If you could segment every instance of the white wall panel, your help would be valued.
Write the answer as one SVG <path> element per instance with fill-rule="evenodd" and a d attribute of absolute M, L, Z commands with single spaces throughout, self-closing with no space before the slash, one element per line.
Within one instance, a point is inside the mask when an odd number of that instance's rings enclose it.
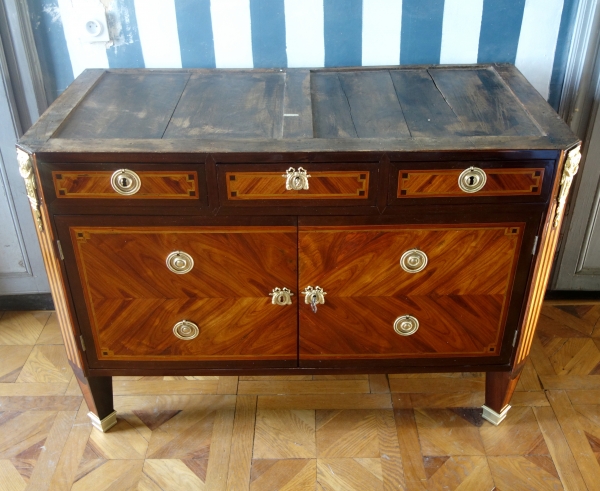
<path fill-rule="evenodd" d="M 211 0 L 211 12 L 216 68 L 252 68 L 253 64 L 250 9 L 249 0 Z"/>
<path fill-rule="evenodd" d="M 548 98 L 553 65 L 563 6 L 563 0 L 526 0 L 515 64 L 528 80 L 540 93 L 544 98 Z"/>
<path fill-rule="evenodd" d="M 288 67 L 324 67 L 325 56 L 324 39 L 324 13 L 322 0 L 285 0 L 285 16 L 287 51 Z"/>
<path fill-rule="evenodd" d="M 137 22 L 145 67 L 150 68 L 181 68 L 181 57 L 174 0 L 134 0 Z"/>
<path fill-rule="evenodd" d="M 402 0 L 363 0 L 363 21 L 362 44 L 362 65 L 366 66 L 389 65 L 399 65 L 402 7 Z"/>
<path fill-rule="evenodd" d="M 477 63 L 478 50 L 483 8 L 483 0 L 445 0 L 444 7 L 444 14 L 442 32 L 442 42 L 440 56 L 440 63 L 445 64 Z"/>

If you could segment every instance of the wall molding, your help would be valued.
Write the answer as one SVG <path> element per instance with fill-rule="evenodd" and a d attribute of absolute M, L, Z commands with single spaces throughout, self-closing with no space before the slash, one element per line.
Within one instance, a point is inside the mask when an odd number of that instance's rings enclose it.
<path fill-rule="evenodd" d="M 4 296 L 0 296 L 0 311 L 21 311 L 44 310 L 54 310 L 54 304 L 50 293 L 43 293 L 39 294 L 14 295 Z"/>

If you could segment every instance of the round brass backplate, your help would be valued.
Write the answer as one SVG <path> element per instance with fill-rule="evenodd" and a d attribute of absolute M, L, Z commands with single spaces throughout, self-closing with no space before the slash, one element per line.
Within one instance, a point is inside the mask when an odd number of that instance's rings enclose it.
<path fill-rule="evenodd" d="M 481 169 L 477 167 L 470 167 L 461 173 L 458 179 L 458 184 L 461 190 L 467 193 L 474 193 L 481 190 L 485 186 L 487 179 L 486 173 Z"/>
<path fill-rule="evenodd" d="M 122 195 L 132 195 L 137 193 L 141 186 L 141 180 L 138 174 L 128 169 L 121 169 L 114 172 L 111 177 L 111 186 L 116 192 Z"/>
<path fill-rule="evenodd" d="M 194 265 L 194 261 L 192 257 L 188 254 L 182 251 L 174 251 L 168 255 L 166 260 L 166 264 L 169 270 L 177 274 L 183 274 L 187 273 L 192 270 Z"/>
<path fill-rule="evenodd" d="M 403 270 L 409 273 L 417 273 L 423 270 L 427 265 L 428 261 L 428 257 L 424 252 L 417 249 L 412 249 L 407 251 L 401 256 L 400 260 L 400 264 Z"/>
<path fill-rule="evenodd" d="M 402 336 L 408 336 L 414 334 L 418 330 L 419 326 L 419 321 L 414 317 L 410 315 L 403 315 L 405 316 L 398 317 L 394 323 L 394 331 L 398 334 Z"/>
<path fill-rule="evenodd" d="M 177 323 L 176 323 L 173 329 L 175 336 L 183 340 L 190 340 L 195 338 L 199 335 L 199 330 L 198 326 L 194 323 L 186 320 L 183 320 Z"/>

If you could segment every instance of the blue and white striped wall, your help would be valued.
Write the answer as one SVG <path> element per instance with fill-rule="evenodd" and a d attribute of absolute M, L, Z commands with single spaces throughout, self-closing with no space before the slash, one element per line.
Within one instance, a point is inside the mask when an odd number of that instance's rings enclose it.
<path fill-rule="evenodd" d="M 28 0 L 38 49 L 51 97 L 56 97 L 84 68 L 106 68 L 147 67 L 151 68 L 192 67 L 242 68 L 253 67 L 313 67 L 369 65 L 450 64 L 497 62 L 513 62 L 545 98 L 556 106 L 560 96 L 573 24 L 578 0 L 103 0 L 116 46 L 107 49 L 101 45 L 87 45 L 79 43 L 75 11 L 77 4 L 88 0 Z"/>

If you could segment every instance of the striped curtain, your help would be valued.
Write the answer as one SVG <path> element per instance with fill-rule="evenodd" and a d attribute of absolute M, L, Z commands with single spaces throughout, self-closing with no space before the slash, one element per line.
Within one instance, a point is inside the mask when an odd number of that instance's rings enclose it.
<path fill-rule="evenodd" d="M 112 0 L 106 13 L 114 45 L 108 48 L 80 43 L 75 7 L 79 0 L 28 0 L 38 49 L 46 77 L 47 89 L 55 98 L 85 68 L 147 68 L 196 67 L 239 68 L 264 67 L 272 68 L 428 64 L 461 64 L 499 62 L 514 63 L 543 96 L 556 106 L 560 96 L 576 8 L 578 0 Z"/>

